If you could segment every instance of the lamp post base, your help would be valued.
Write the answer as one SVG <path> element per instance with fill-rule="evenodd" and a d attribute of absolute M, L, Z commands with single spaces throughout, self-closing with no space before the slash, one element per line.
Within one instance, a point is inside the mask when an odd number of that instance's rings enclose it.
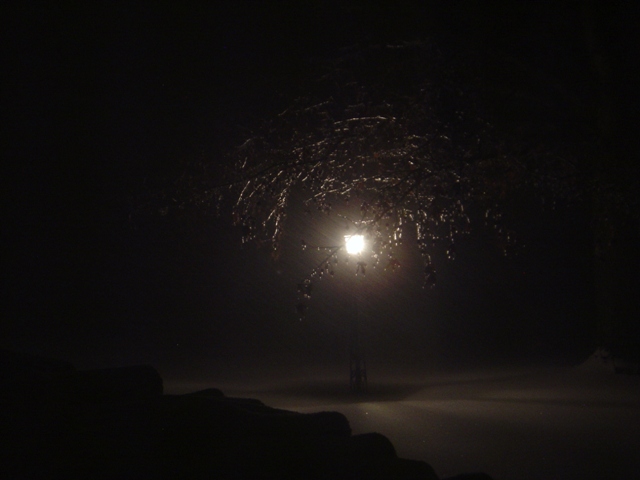
<path fill-rule="evenodd" d="M 354 358 L 352 354 L 350 365 L 350 390 L 353 392 L 367 392 L 367 377 L 366 366 L 364 360 L 360 358 Z"/>
<path fill-rule="evenodd" d="M 352 321 L 351 325 L 349 351 L 350 357 L 350 390 L 353 392 L 366 392 L 367 388 L 367 378 L 366 363 L 360 346 L 359 323 L 359 319 L 357 315 Z"/>

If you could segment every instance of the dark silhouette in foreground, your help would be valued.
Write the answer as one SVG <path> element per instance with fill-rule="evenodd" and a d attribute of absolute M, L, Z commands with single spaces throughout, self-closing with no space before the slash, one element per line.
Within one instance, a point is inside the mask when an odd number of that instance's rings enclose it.
<path fill-rule="evenodd" d="M 337 478 L 438 480 L 431 466 L 424 462 L 398 458 L 394 447 L 386 437 L 378 433 L 352 435 L 348 419 L 338 411 L 304 414 L 268 407 L 258 400 L 226 397 L 220 390 L 213 388 L 184 395 L 164 395 L 162 379 L 156 370 L 149 365 L 86 371 L 78 371 L 66 362 L 0 351 L 1 395 L 3 406 L 1 430 L 5 439 L 0 474 L 1 478 L 138 478 L 142 479 L 217 478 L 296 478 L 330 479 Z M 481 474 L 455 478 L 489 478 Z"/>

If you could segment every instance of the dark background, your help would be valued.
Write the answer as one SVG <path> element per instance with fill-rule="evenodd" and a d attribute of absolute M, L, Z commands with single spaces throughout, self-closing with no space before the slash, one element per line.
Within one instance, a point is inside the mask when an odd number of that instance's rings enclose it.
<path fill-rule="evenodd" d="M 252 125 L 286 107 L 289 91 L 300 89 L 311 61 L 335 55 L 342 46 L 429 39 L 446 51 L 469 48 L 522 60 L 540 75 L 556 78 L 584 103 L 597 102 L 574 1 L 531 5 L 468 1 L 365 5 L 358 2 L 237 2 L 200 5 L 118 2 L 54 5 L 20 2 L 8 7 L 3 15 L 2 107 L 4 130 L 2 173 L 2 238 L 3 242 L 0 347 L 66 359 L 81 368 L 149 363 L 168 378 L 240 381 L 277 376 L 306 376 L 347 371 L 347 318 L 354 313 L 353 288 L 359 289 L 359 306 L 365 320 L 370 376 L 441 369 L 529 363 L 576 363 L 595 347 L 591 220 L 587 207 L 553 211 L 532 201 L 511 219 L 526 246 L 517 257 L 505 258 L 482 227 L 460 246 L 457 261 L 436 260 L 440 280 L 435 290 L 422 290 L 421 261 L 408 241 L 401 254 L 400 272 L 371 272 L 361 285 L 354 285 L 352 263 L 316 288 L 308 317 L 302 322 L 295 316 L 296 284 L 317 263 L 317 253 L 299 251 L 300 238 L 315 238 L 333 245 L 343 233 L 330 219 L 317 223 L 294 214 L 281 258 L 275 261 L 257 247 L 243 245 L 229 218 L 204 215 L 136 215 L 150 194 L 180 175 L 186 164 L 201 157 L 217 162 L 227 148 L 240 144 Z M 627 66 L 637 57 L 631 10 L 595 2 L 603 44 L 614 75 L 619 114 L 617 147 L 635 155 L 633 78 Z M 486 81 L 513 82 L 512 71 L 486 71 Z M 557 130 L 569 136 L 578 128 L 559 115 Z"/>

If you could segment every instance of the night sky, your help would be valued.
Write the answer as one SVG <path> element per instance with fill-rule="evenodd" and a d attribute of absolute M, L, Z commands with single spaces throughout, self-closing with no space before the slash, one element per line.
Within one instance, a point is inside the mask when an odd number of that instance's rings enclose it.
<path fill-rule="evenodd" d="M 593 298 L 590 217 L 584 208 L 554 211 L 532 202 L 512 219 L 526 246 L 518 256 L 506 259 L 481 227 L 461 245 L 455 263 L 436 258 L 440 282 L 434 290 L 422 290 L 422 262 L 409 241 L 402 249 L 400 272 L 371 272 L 354 288 L 354 264 L 341 265 L 334 279 L 322 280 L 314 293 L 307 318 L 300 322 L 295 312 L 296 285 L 318 261 L 317 252 L 300 250 L 300 238 L 333 244 L 342 238 L 338 222 L 292 215 L 282 254 L 276 262 L 261 248 L 240 245 L 240 233 L 227 218 L 202 215 L 167 216 L 134 214 L 150 193 L 178 177 L 188 162 L 204 157 L 218 162 L 225 150 L 241 143 L 249 127 L 287 107 L 287 92 L 299 88 L 313 59 L 331 57 L 344 46 L 429 39 L 446 51 L 468 45 L 512 56 L 561 79 L 583 98 L 589 98 L 591 85 L 580 83 L 588 62 L 577 41 L 580 24 L 569 2 L 552 2 L 556 7 L 500 8 L 500 2 L 431 2 L 373 7 L 356 2 L 262 2 L 236 1 L 189 7 L 180 2 L 105 2 L 100 6 L 15 3 L 3 13 L 2 107 L 4 130 L 2 173 L 2 275 L 0 347 L 68 360 L 80 368 L 151 363 L 167 378 L 205 378 L 215 382 L 286 376 L 299 377 L 348 370 L 346 318 L 353 313 L 353 288 L 360 289 L 370 381 L 378 375 L 495 364 L 578 362 L 592 349 Z M 606 11 L 603 33 L 614 66 L 635 58 L 626 11 Z M 634 109 L 620 109 L 621 145 L 631 149 Z M 624 98 L 633 82 L 620 69 L 617 92 Z M 487 72 L 487 78 L 498 81 L 506 72 Z"/>

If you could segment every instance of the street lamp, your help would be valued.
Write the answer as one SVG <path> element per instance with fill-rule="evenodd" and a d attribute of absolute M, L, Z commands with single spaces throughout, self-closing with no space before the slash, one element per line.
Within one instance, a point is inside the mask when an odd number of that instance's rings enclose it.
<path fill-rule="evenodd" d="M 364 248 L 364 235 L 345 235 L 345 242 L 346 250 L 348 254 L 353 255 L 360 254 Z"/>
<path fill-rule="evenodd" d="M 350 387 L 353 392 L 363 392 L 367 390 L 367 377 L 365 360 L 360 348 L 359 335 L 360 312 L 358 302 L 358 292 L 354 292 L 354 299 L 356 310 L 356 315 L 351 317 L 350 326 L 350 341 L 349 345 L 350 355 Z M 346 250 L 349 255 L 359 255 L 364 249 L 364 235 L 345 235 L 345 244 Z M 364 265 L 361 261 L 358 266 L 362 265 L 362 273 L 364 273 Z"/>

